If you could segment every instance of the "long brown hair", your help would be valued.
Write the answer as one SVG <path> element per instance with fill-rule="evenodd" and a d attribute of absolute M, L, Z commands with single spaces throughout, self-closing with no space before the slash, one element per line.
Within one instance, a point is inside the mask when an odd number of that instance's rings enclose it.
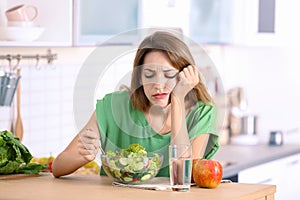
<path fill-rule="evenodd" d="M 139 46 L 134 60 L 132 76 L 131 83 L 131 100 L 134 108 L 142 111 L 146 111 L 150 108 L 150 103 L 145 94 L 143 88 L 141 84 L 141 65 L 143 65 L 145 56 L 149 53 L 155 51 L 159 51 L 165 53 L 169 59 L 173 67 L 180 71 L 185 67 L 189 65 L 195 65 L 195 62 L 191 53 L 187 45 L 180 39 L 174 35 L 168 32 L 161 31 L 157 31 L 151 35 L 146 37 Z M 201 101 L 205 104 L 212 103 L 212 99 L 205 86 L 200 75 L 199 79 L 199 83 L 187 94 L 185 98 L 185 102 L 194 105 L 195 101 Z"/>

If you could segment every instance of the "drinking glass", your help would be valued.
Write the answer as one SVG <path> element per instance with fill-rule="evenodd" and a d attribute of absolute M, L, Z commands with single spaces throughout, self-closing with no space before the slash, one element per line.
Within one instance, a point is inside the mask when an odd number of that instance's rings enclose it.
<path fill-rule="evenodd" d="M 192 162 L 192 147 L 191 145 L 187 145 L 181 144 L 183 145 L 170 145 L 169 148 L 169 161 L 170 181 L 171 187 L 173 191 L 189 191 L 190 189 L 191 182 Z"/>

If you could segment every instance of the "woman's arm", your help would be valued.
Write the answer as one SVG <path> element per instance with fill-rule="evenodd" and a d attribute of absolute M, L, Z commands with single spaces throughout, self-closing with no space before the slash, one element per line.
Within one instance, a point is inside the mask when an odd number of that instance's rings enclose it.
<path fill-rule="evenodd" d="M 187 128 L 185 119 L 186 115 L 186 110 L 185 106 L 184 99 L 186 95 L 199 81 L 199 76 L 197 70 L 195 66 L 189 65 L 191 66 L 185 67 L 183 71 L 179 73 L 179 81 L 175 87 L 172 94 L 171 99 L 171 118 L 172 122 L 171 129 L 171 144 L 185 144 L 192 145 L 193 153 L 192 158 L 194 159 L 199 158 L 203 158 L 209 138 L 209 134 L 202 134 L 197 137 L 191 142 L 190 142 Z"/>
<path fill-rule="evenodd" d="M 172 117 L 171 115 L 172 121 L 172 128 L 171 133 L 172 131 L 171 140 L 171 144 L 183 144 L 192 145 L 193 153 L 192 158 L 195 159 L 199 158 L 203 158 L 209 138 L 209 134 L 202 134 L 197 137 L 196 137 L 191 143 L 189 139 L 187 127 L 185 121 L 185 111 L 184 106 L 180 106 L 182 103 L 177 102 L 177 99 L 172 99 Z M 178 104 L 180 105 L 175 105 Z"/>
<path fill-rule="evenodd" d="M 209 138 L 209 134 L 201 134 L 192 141 L 192 146 L 193 152 L 192 159 L 202 159 L 204 156 L 207 145 Z"/>
<path fill-rule="evenodd" d="M 179 73 L 179 80 L 172 92 L 171 99 L 171 139 L 170 143 L 173 144 L 191 144 L 189 140 L 189 137 L 185 120 L 186 114 L 186 108 L 184 99 L 188 92 L 192 90 L 198 83 L 199 81 L 199 77 L 197 69 L 195 66 L 190 65 L 186 67 Z"/>
<path fill-rule="evenodd" d="M 99 149 L 100 139 L 99 128 L 98 130 L 97 120 L 95 112 L 94 112 L 87 124 L 85 126 L 75 137 L 63 152 L 61 152 L 53 162 L 52 167 L 52 172 L 55 177 L 59 177 L 65 175 L 71 174 L 72 173 L 87 163 L 95 159 L 96 156 Z"/>
<path fill-rule="evenodd" d="M 188 132 L 185 120 L 185 109 L 184 98 L 180 98 L 180 97 L 173 94 L 171 97 L 171 142 L 170 140 L 171 145 L 175 145 L 184 144 L 189 145 L 191 144 L 189 139 Z"/>

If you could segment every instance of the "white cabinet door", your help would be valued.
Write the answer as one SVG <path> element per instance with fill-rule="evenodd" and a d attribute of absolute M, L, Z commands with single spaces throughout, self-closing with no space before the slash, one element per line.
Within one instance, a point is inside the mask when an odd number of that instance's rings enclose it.
<path fill-rule="evenodd" d="M 273 184 L 277 186 L 276 187 L 275 199 L 278 200 L 294 199 L 298 199 L 300 195 L 300 191 L 298 185 L 300 178 L 300 154 L 295 155 L 291 156 L 281 159 L 280 159 L 264 164 L 249 168 L 240 172 L 238 175 L 238 182 L 243 183 L 269 184 Z"/>
<path fill-rule="evenodd" d="M 238 175 L 238 182 L 243 183 L 248 183 L 267 184 L 276 184 L 278 181 L 280 172 L 282 171 L 283 166 L 281 162 L 275 161 L 273 161 L 268 163 L 249 168 L 245 170 L 240 171 Z"/>
<path fill-rule="evenodd" d="M 34 25 L 39 26 L 44 28 L 44 31 L 38 39 L 32 42 L 12 41 L 0 41 L 0 46 L 72 46 L 72 33 L 73 21 L 72 17 L 73 7 L 73 0 L 42 0 L 44 1 L 36 0 L 26 0 L 25 2 L 21 0 L 8 0 L 6 5 L 7 9 L 20 4 L 33 5 L 37 7 L 39 12 L 37 17 L 34 21 Z"/>
<path fill-rule="evenodd" d="M 232 43 L 253 46 L 275 46 L 300 45 L 299 35 L 300 33 L 300 28 L 297 24 L 297 20 L 300 16 L 299 8 L 300 2 L 292 0 L 242 0 L 244 1 L 237 0 L 233 0 L 232 23 Z"/>
<path fill-rule="evenodd" d="M 280 40 L 279 36 L 277 33 L 277 27 L 276 23 L 277 17 L 277 13 L 276 12 L 278 9 L 276 5 L 277 1 L 273 0 L 245 0 L 241 1 L 237 0 L 233 0 L 232 23 L 232 43 L 243 45 L 251 46 L 270 45 L 274 46 L 279 44 Z M 261 3 L 265 2 L 265 4 Z"/>
<path fill-rule="evenodd" d="M 300 175 L 300 154 L 296 154 L 298 155 L 291 156 L 283 160 L 282 161 L 283 165 L 283 169 L 280 173 L 280 182 L 278 182 L 278 189 L 277 187 L 278 193 L 277 198 L 280 199 L 298 199 L 300 195 L 299 185 Z"/>

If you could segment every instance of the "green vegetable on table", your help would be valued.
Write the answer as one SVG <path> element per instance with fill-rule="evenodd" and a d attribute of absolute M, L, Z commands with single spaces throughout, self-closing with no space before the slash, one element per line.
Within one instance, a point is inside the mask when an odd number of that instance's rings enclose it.
<path fill-rule="evenodd" d="M 11 132 L 7 131 L 1 131 L 0 134 L 0 174 L 36 174 L 40 172 L 44 169 L 48 167 L 48 165 L 43 165 L 34 163 L 30 163 L 32 156 L 27 147 L 22 144 L 17 137 L 14 136 Z"/>

